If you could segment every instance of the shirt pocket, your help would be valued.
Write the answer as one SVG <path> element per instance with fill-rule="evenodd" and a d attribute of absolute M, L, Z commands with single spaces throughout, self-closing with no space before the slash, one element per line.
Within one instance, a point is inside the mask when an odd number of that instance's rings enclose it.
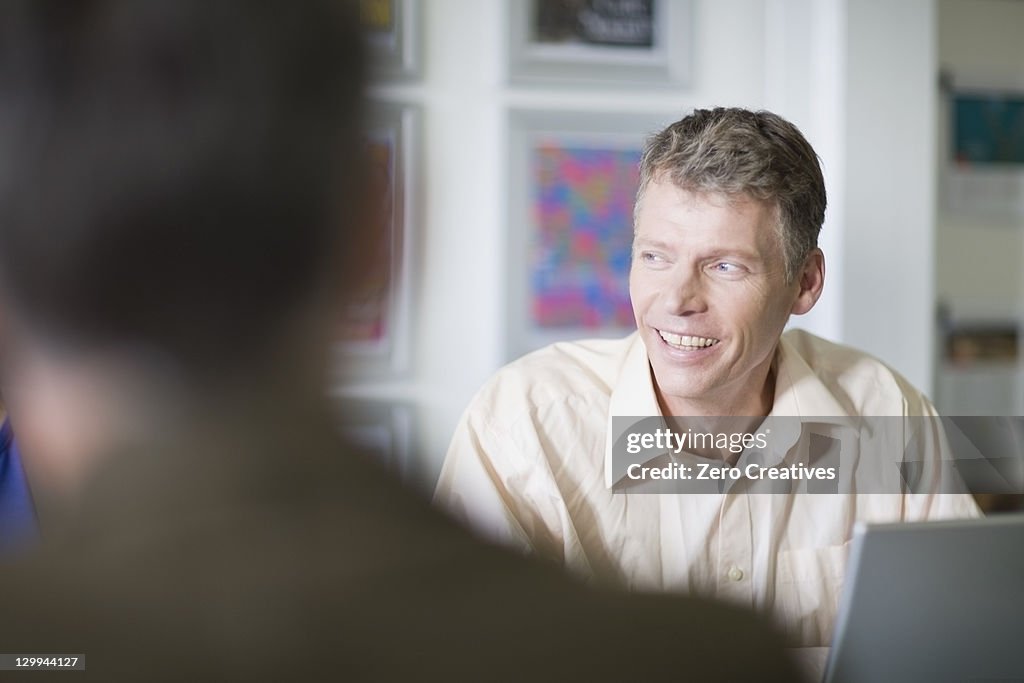
<path fill-rule="evenodd" d="M 840 545 L 786 550 L 779 552 L 776 577 L 776 595 L 774 612 L 796 646 L 805 647 L 827 647 L 831 640 L 846 572 L 850 543 Z"/>

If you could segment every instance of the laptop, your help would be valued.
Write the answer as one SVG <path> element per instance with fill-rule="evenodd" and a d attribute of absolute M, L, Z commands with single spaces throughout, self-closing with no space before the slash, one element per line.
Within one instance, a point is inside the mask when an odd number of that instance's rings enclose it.
<path fill-rule="evenodd" d="M 824 679 L 828 683 L 967 681 L 988 682 L 1024 681 L 1024 514 L 1010 514 L 977 519 L 906 524 L 857 525 L 851 550 L 849 580 L 845 588 Z"/>

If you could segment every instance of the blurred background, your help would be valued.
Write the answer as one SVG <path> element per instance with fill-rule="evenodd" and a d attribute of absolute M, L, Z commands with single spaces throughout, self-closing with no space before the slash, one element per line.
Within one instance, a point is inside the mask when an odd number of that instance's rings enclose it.
<path fill-rule="evenodd" d="M 336 397 L 359 405 L 345 414 L 351 431 L 386 455 L 410 483 L 428 493 L 433 487 L 455 424 L 472 395 L 495 370 L 520 354 L 556 339 L 628 334 L 632 325 L 625 285 L 637 160 L 645 136 L 697 107 L 738 106 L 776 111 L 799 126 L 821 157 L 830 201 L 820 241 L 827 263 L 826 289 L 815 310 L 790 324 L 868 351 L 889 363 L 932 397 L 942 412 L 954 415 L 1018 415 L 1024 413 L 1024 380 L 1019 351 L 1024 241 L 1024 0 L 369 0 L 362 0 L 363 18 L 376 63 L 367 145 L 382 192 L 391 239 L 377 259 L 381 276 L 346 318 Z"/>

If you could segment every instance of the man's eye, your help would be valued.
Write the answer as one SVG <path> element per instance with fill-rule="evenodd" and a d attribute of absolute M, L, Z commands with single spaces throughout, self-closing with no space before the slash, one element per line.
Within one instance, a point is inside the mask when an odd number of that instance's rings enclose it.
<path fill-rule="evenodd" d="M 722 273 L 738 273 L 741 269 L 739 265 L 728 262 L 718 262 L 713 265 L 713 270 Z"/>
<path fill-rule="evenodd" d="M 640 260 L 645 263 L 659 263 L 664 261 L 663 257 L 659 254 L 653 252 L 645 251 L 640 252 Z"/>

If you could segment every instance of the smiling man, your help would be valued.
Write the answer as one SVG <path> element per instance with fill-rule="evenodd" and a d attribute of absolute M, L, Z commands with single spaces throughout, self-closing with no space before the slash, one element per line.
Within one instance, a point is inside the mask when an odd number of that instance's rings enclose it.
<path fill-rule="evenodd" d="M 815 436 L 802 428 L 779 435 L 765 453 L 687 451 L 680 463 L 750 465 L 753 472 L 798 471 L 815 437 L 838 443 L 851 423 L 863 417 L 935 417 L 931 403 L 901 376 L 872 357 L 798 330 L 782 333 L 791 315 L 807 313 L 817 302 L 825 280 L 824 256 L 816 244 L 826 206 L 824 182 L 815 152 L 795 126 L 772 113 L 720 108 L 696 111 L 652 137 L 644 153 L 636 206 L 630 290 L 638 331 L 624 339 L 560 343 L 531 354 L 502 369 L 475 397 L 456 430 L 437 489 L 437 500 L 484 535 L 552 559 L 590 580 L 634 589 L 697 592 L 774 613 L 800 646 L 824 646 L 830 642 L 854 524 L 858 521 L 905 521 L 977 515 L 969 496 L 926 490 L 809 495 L 802 491 L 768 494 L 715 487 L 711 493 L 654 495 L 621 488 L 611 470 L 615 417 L 645 415 L 679 427 L 678 419 L 741 416 L 751 431 L 767 417 L 813 418 Z"/>

